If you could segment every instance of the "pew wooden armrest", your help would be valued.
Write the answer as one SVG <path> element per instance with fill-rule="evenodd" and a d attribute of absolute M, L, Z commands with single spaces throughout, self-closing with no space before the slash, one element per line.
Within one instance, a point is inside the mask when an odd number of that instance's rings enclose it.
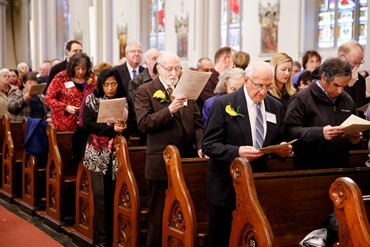
<path fill-rule="evenodd" d="M 276 246 L 275 239 L 270 225 L 260 204 L 256 191 L 252 170 L 247 160 L 240 158 L 236 158 L 230 166 L 230 171 L 236 194 L 236 209 L 233 213 L 232 229 L 231 232 L 229 246 Z"/>
<path fill-rule="evenodd" d="M 347 177 L 339 177 L 332 184 L 329 191 L 330 197 L 333 202 L 335 213 L 338 219 L 339 227 L 339 243 L 335 246 L 341 247 L 370 246 L 370 229 L 367 215 L 366 213 L 361 191 L 355 182 L 351 179 Z"/>

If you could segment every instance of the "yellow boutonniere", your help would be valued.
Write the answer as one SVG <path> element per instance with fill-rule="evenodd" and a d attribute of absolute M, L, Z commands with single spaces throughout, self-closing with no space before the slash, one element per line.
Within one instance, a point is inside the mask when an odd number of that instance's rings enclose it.
<path fill-rule="evenodd" d="M 239 105 L 236 110 L 233 108 L 231 104 L 228 104 L 225 108 L 226 113 L 227 113 L 232 117 L 236 117 L 240 116 L 240 117 L 244 118 L 245 116 L 239 112 Z"/>
<path fill-rule="evenodd" d="M 87 81 L 88 85 L 90 85 L 93 81 L 92 77 L 91 79 L 90 77 Z"/>
<path fill-rule="evenodd" d="M 158 90 L 153 94 L 153 98 L 161 100 L 160 101 L 160 103 L 166 102 L 169 103 L 169 101 L 166 97 L 165 93 L 163 91 L 159 90 Z"/>

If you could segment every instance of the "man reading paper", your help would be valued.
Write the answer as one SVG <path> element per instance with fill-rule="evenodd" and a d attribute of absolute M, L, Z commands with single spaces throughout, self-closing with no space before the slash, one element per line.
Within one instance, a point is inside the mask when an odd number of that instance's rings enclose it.
<path fill-rule="evenodd" d="M 236 157 L 242 157 L 250 161 L 254 172 L 267 171 L 267 163 L 269 156 L 264 154 L 259 148 L 281 143 L 283 140 L 283 109 L 282 105 L 279 101 L 268 95 L 268 91 L 272 87 L 273 69 L 270 64 L 263 62 L 254 62 L 246 70 L 246 75 L 244 86 L 232 93 L 221 96 L 214 101 L 210 111 L 202 143 L 202 151 L 209 157 L 207 185 L 210 217 L 209 218 L 209 233 L 208 231 L 209 246 L 229 246 L 229 237 L 231 229 L 232 212 L 235 208 L 235 194 L 229 169 L 232 162 Z M 291 153 L 292 147 L 290 144 L 281 148 L 274 149 L 273 152 L 276 156 L 285 157 Z"/>
<path fill-rule="evenodd" d="M 341 125 L 351 114 L 356 114 L 356 107 L 355 103 L 349 94 L 343 90 L 350 81 L 352 74 L 351 67 L 349 63 L 338 58 L 329 58 L 318 69 L 319 80 L 313 80 L 309 87 L 293 95 L 290 100 L 287 111 L 284 123 L 287 134 L 291 139 L 298 138 L 298 141 L 293 144 L 295 152 L 293 159 L 294 166 L 298 169 L 314 169 L 338 167 L 347 167 L 349 159 L 349 151 L 352 143 L 354 144 L 360 141 L 362 133 L 347 134 Z"/>

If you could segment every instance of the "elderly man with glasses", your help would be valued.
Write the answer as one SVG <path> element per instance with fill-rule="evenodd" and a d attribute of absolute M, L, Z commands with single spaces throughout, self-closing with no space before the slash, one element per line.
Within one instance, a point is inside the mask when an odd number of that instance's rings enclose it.
<path fill-rule="evenodd" d="M 283 140 L 283 125 L 284 111 L 281 103 L 267 93 L 273 87 L 272 83 L 274 72 L 272 66 L 265 62 L 254 62 L 246 70 L 246 78 L 243 86 L 234 92 L 220 97 L 215 100 L 210 110 L 202 144 L 202 152 L 209 157 L 207 188 L 210 205 L 209 212 L 209 246 L 228 246 L 231 229 L 232 212 L 235 208 L 235 194 L 229 168 L 233 160 L 238 156 L 247 159 L 251 164 L 254 172 L 268 171 L 267 164 L 269 156 L 263 153 L 260 148 L 276 144 L 280 144 Z M 274 149 L 272 154 L 278 157 L 287 157 L 291 152 L 293 146 L 287 145 L 282 148 Z"/>
<path fill-rule="evenodd" d="M 345 91 L 349 93 L 355 102 L 357 107 L 361 107 L 370 101 L 366 101 L 366 85 L 365 78 L 359 74 L 357 70 L 359 69 L 360 65 L 364 63 L 364 48 L 356 41 L 352 40 L 342 44 L 339 48 L 337 53 L 339 58 L 343 60 L 348 62 L 352 68 L 352 77 L 348 84 L 344 89 Z"/>

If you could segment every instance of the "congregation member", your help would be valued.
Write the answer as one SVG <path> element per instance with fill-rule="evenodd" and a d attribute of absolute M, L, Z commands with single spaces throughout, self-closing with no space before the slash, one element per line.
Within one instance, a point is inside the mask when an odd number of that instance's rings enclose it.
<path fill-rule="evenodd" d="M 362 106 L 368 103 L 366 99 L 366 83 L 365 79 L 358 71 L 360 65 L 364 63 L 364 48 L 356 41 L 352 40 L 344 43 L 338 48 L 338 57 L 345 61 L 349 63 L 352 68 L 352 77 L 349 83 L 344 89 L 346 92 L 350 94 L 352 98 L 355 102 L 357 108 Z"/>
<path fill-rule="evenodd" d="M 356 114 L 356 106 L 351 96 L 343 90 L 348 84 L 352 76 L 352 69 L 349 63 L 338 58 L 331 58 L 326 60 L 318 69 L 319 80 L 313 80 L 309 87 L 298 92 L 291 97 L 284 122 L 287 135 L 294 139 L 299 139 L 294 144 L 294 149 L 293 164 L 296 169 L 315 169 L 339 167 L 345 167 L 348 166 L 350 145 L 360 141 L 362 134 L 358 133 L 346 135 L 339 125 L 352 114 Z"/>
<path fill-rule="evenodd" d="M 311 83 L 312 79 L 311 78 L 311 74 L 313 74 L 309 71 L 304 71 L 306 72 L 301 73 L 298 79 L 298 87 L 297 91 L 299 91 L 305 88 L 308 88 Z"/>
<path fill-rule="evenodd" d="M 284 114 L 282 104 L 267 93 L 273 87 L 272 82 L 274 73 L 273 69 L 269 63 L 259 61 L 251 64 L 246 70 L 246 79 L 243 87 L 232 93 L 220 97 L 215 100 L 210 111 L 202 143 L 203 154 L 209 157 L 208 167 L 207 186 L 209 205 L 209 230 L 208 234 L 209 246 L 229 246 L 229 240 L 231 229 L 232 213 L 235 208 L 235 193 L 229 169 L 231 164 L 236 157 L 246 158 L 250 163 L 254 172 L 268 171 L 267 164 L 268 156 L 258 149 L 283 142 L 283 120 Z M 292 152 L 292 145 L 288 145 L 282 148 L 272 150 L 279 157 L 286 157 Z"/>
<path fill-rule="evenodd" d="M 143 72 L 139 73 L 136 77 L 129 81 L 128 90 L 129 93 L 127 97 L 129 108 L 129 112 L 128 127 L 129 131 L 128 135 L 139 136 L 139 146 L 146 146 L 146 135 L 139 131 L 137 127 L 136 119 L 136 115 L 134 109 L 135 95 L 138 87 L 143 84 L 152 81 L 157 76 L 158 72 L 156 66 L 157 60 L 160 54 L 160 51 L 154 48 L 151 48 L 145 52 L 144 57 L 144 66 L 146 67 Z"/>
<path fill-rule="evenodd" d="M 270 63 L 273 67 L 274 71 L 274 76 L 272 81 L 274 86 L 270 89 L 269 94 L 280 101 L 282 104 L 285 112 L 287 108 L 288 104 L 290 98 L 296 91 L 291 82 L 291 77 L 293 61 L 291 57 L 285 53 L 277 53 L 271 58 Z"/>
<path fill-rule="evenodd" d="M 125 91 L 126 98 L 129 94 L 129 90 L 128 89 L 129 85 L 129 81 L 136 77 L 138 74 L 144 71 L 144 67 L 140 65 L 140 64 L 142 60 L 142 56 L 143 52 L 141 43 L 137 41 L 129 41 L 125 49 L 125 53 L 127 61 L 122 64 L 115 67 L 120 74 L 121 78 Z"/>
<path fill-rule="evenodd" d="M 56 75 L 60 72 L 67 69 L 67 65 L 70 61 L 71 58 L 75 53 L 82 52 L 82 45 L 79 41 L 75 40 L 71 40 L 67 42 L 65 49 L 65 56 L 66 54 L 65 60 L 62 61 L 53 65 L 49 73 L 48 79 L 47 86 L 45 89 L 44 93 L 46 93 L 46 91 L 50 85 L 50 84 Z"/>
<path fill-rule="evenodd" d="M 292 73 L 291 77 L 293 78 L 294 75 L 302 70 L 302 65 L 297 61 L 293 61 Z"/>
<path fill-rule="evenodd" d="M 3 115 L 8 114 L 9 116 L 8 107 L 8 96 L 15 92 L 18 88 L 11 84 L 10 85 L 9 69 L 5 68 L 4 68 L 0 70 L 0 118 L 4 117 L 3 116 Z"/>
<path fill-rule="evenodd" d="M 135 103 L 134 105 L 137 118 L 138 129 L 147 135 L 147 143 L 145 169 L 145 176 L 148 188 L 149 206 L 148 218 L 147 247 L 157 246 L 161 246 L 161 233 L 162 219 L 165 197 L 165 193 L 168 185 L 167 174 L 163 157 L 163 152 L 167 145 L 175 145 L 179 150 L 182 157 L 192 157 L 201 156 L 201 140 L 203 132 L 203 124 L 197 104 L 194 100 L 188 100 L 183 96 L 173 98 L 172 93 L 178 81 L 181 72 L 180 59 L 177 55 L 169 52 L 164 52 L 159 56 L 157 65 L 158 75 L 155 79 L 138 87 L 135 98 Z"/>
<path fill-rule="evenodd" d="M 206 57 L 203 57 L 199 59 L 197 63 L 197 67 L 195 69 L 196 71 L 205 72 L 211 72 L 212 68 L 214 67 L 213 63 L 210 58 Z"/>
<path fill-rule="evenodd" d="M 28 64 L 24 62 L 20 62 L 17 66 L 18 76 L 18 80 L 21 85 L 22 83 L 23 77 L 26 73 L 30 71 Z"/>
<path fill-rule="evenodd" d="M 116 153 L 114 146 L 114 140 L 117 134 L 122 132 L 127 128 L 125 123 L 128 114 L 127 107 L 124 111 L 124 118 L 120 119 L 113 123 L 97 123 L 97 117 L 101 100 L 120 98 L 124 97 L 124 90 L 118 72 L 111 68 L 101 71 L 98 77 L 96 89 L 86 97 L 83 115 L 83 128 L 88 134 L 88 138 L 84 156 L 83 165 L 90 171 L 94 208 L 94 244 L 97 246 L 112 246 L 113 226 L 113 211 L 114 207 L 113 203 L 114 199 L 115 183 L 118 170 L 118 163 Z"/>
<path fill-rule="evenodd" d="M 19 81 L 18 71 L 15 69 L 11 69 L 9 70 L 10 84 L 12 84 L 13 86 L 17 86 L 15 87 L 20 88 L 22 84 L 21 81 Z"/>
<path fill-rule="evenodd" d="M 101 72 L 102 71 L 106 69 L 111 68 L 113 67 L 111 63 L 107 62 L 98 62 L 95 66 L 94 64 L 93 71 L 95 78 L 96 82 L 98 78 L 98 77 Z"/>
<path fill-rule="evenodd" d="M 235 91 L 244 85 L 245 76 L 245 72 L 243 69 L 231 67 L 223 72 L 219 77 L 219 80 L 214 91 L 216 95 L 206 100 L 202 110 L 203 121 L 205 127 L 207 122 L 209 113 L 212 105 L 215 99 L 225 94 L 231 93 Z"/>
<path fill-rule="evenodd" d="M 234 66 L 240 68 L 244 70 L 248 67 L 250 60 L 250 55 L 247 53 L 242 51 L 238 51 L 233 54 L 232 58 Z"/>
<path fill-rule="evenodd" d="M 31 95 L 29 92 L 32 86 L 37 84 L 37 77 L 35 72 L 27 72 L 23 77 L 23 89 L 19 89 L 10 94 L 8 98 L 8 110 L 11 114 L 10 115 L 10 121 L 23 121 L 26 117 L 37 118 L 46 120 L 51 115 L 50 110 L 45 103 L 44 96 L 43 94 L 35 95 Z"/>
<path fill-rule="evenodd" d="M 39 74 L 37 74 L 37 82 L 40 83 L 47 83 L 48 81 L 49 74 L 52 67 L 51 61 L 49 60 L 44 60 L 40 66 L 39 70 Z"/>
<path fill-rule="evenodd" d="M 52 111 L 52 122 L 57 132 L 58 131 L 75 131 L 77 126 L 77 118 L 80 106 L 84 96 L 89 93 L 96 85 L 94 76 L 91 71 L 92 65 L 89 57 L 84 53 L 77 52 L 73 55 L 67 65 L 67 69 L 57 74 L 47 90 L 45 100 Z"/>
<path fill-rule="evenodd" d="M 198 98 L 197 101 L 199 109 L 202 111 L 203 106 L 205 101 L 209 98 L 215 95 L 214 90 L 218 82 L 218 78 L 221 73 L 228 68 L 233 66 L 233 62 L 232 57 L 234 53 L 234 51 L 229 47 L 222 47 L 216 51 L 214 60 L 215 62 L 214 68 L 212 68 L 211 73 L 212 73 L 210 77 Z"/>
<path fill-rule="evenodd" d="M 302 61 L 303 69 L 299 72 L 295 73 L 293 77 L 292 78 L 292 82 L 295 88 L 296 86 L 297 88 L 298 78 L 301 72 L 308 71 L 313 72 L 321 63 L 322 58 L 318 52 L 314 50 L 310 50 L 306 51 L 302 59 Z"/>

